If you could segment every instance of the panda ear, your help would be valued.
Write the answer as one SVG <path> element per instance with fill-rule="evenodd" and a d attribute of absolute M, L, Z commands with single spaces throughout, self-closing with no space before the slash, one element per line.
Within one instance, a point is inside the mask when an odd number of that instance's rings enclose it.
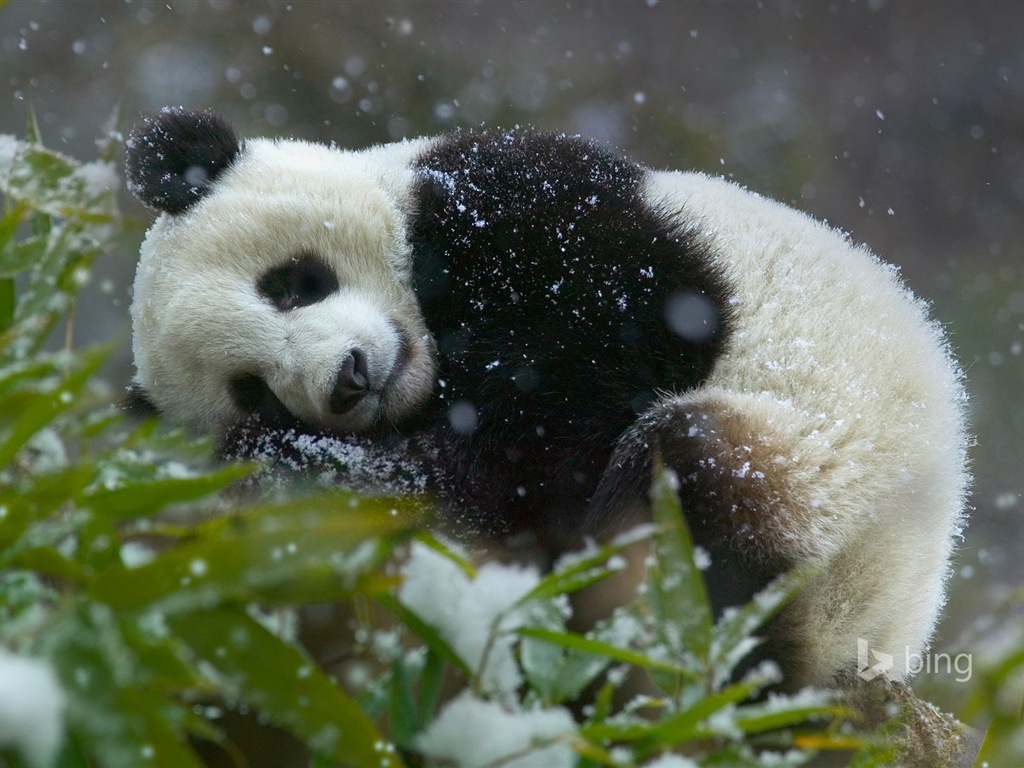
<path fill-rule="evenodd" d="M 165 107 L 158 115 L 145 119 L 134 128 L 126 142 L 126 176 L 129 190 L 148 208 L 173 214 L 182 213 L 207 194 L 218 176 L 236 159 L 242 148 L 228 122 L 211 110 L 189 111 Z"/>

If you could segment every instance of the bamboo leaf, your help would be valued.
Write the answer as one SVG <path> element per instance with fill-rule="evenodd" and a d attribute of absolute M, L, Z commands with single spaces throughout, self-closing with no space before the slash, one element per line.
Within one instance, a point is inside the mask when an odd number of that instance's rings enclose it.
<path fill-rule="evenodd" d="M 13 278 L 0 278 L 0 333 L 7 331 L 14 324 L 14 318 L 16 302 L 16 287 Z"/>
<path fill-rule="evenodd" d="M 332 682 L 306 654 L 276 637 L 240 610 L 218 609 L 179 615 L 169 619 L 171 626 L 192 649 L 197 657 L 217 671 L 234 690 L 240 700 L 255 708 L 305 742 L 314 752 L 355 768 L 401 767 L 402 762 L 392 747 L 352 699 Z"/>
<path fill-rule="evenodd" d="M 44 147 L 31 136 L 26 141 L 16 141 L 16 150 L 0 159 L 0 179 L 5 182 L 5 193 L 15 200 L 21 201 L 30 209 L 61 218 L 82 218 L 96 222 L 110 221 L 110 216 L 116 211 L 114 196 L 118 180 L 112 164 L 101 162 L 82 164 L 67 156 Z"/>
<path fill-rule="evenodd" d="M 130 650 L 109 613 L 84 607 L 65 614 L 61 621 L 47 632 L 46 645 L 68 700 L 68 720 L 72 733 L 93 758 L 92 762 L 107 768 L 136 768 L 144 764 L 201 768 L 198 758 L 185 744 L 169 713 L 178 706 L 153 695 L 146 683 L 149 671 Z"/>
<path fill-rule="evenodd" d="M 978 754 L 973 764 L 974 768 L 982 768 L 1003 764 L 1007 756 L 1006 752 L 1014 753 L 1012 745 L 1021 732 L 1022 724 L 1024 724 L 1024 693 L 1018 692 L 1015 710 L 1008 713 L 998 713 L 993 719 L 986 731 Z M 1018 663 L 1024 655 L 1024 648 L 1015 655 Z M 1011 664 L 1009 668 L 1016 666 Z"/>
<path fill-rule="evenodd" d="M 684 653 L 691 654 L 703 668 L 708 664 L 713 634 L 712 612 L 702 575 L 694 560 L 693 542 L 683 514 L 676 490 L 675 474 L 658 463 L 651 491 L 653 520 L 658 529 L 654 536 L 654 557 L 648 569 L 647 581 L 649 602 L 655 618 L 655 630 L 674 658 L 681 658 Z"/>
<path fill-rule="evenodd" d="M 624 537 L 616 542 L 596 548 L 594 552 L 582 556 L 574 555 L 564 564 L 545 576 L 537 586 L 518 600 L 516 605 L 521 606 L 532 601 L 550 599 L 565 594 L 570 594 L 597 583 L 622 570 L 626 563 L 619 557 L 624 550 L 636 543 L 635 537 Z"/>
<path fill-rule="evenodd" d="M 395 744 L 401 747 L 411 747 L 418 728 L 419 716 L 418 718 L 412 687 L 412 681 L 403 657 L 399 655 L 392 663 L 389 690 L 389 715 L 390 735 Z"/>
<path fill-rule="evenodd" d="M 40 263 L 46 251 L 48 243 L 46 237 L 34 236 L 0 246 L 0 278 L 13 278 L 31 269 Z"/>
<path fill-rule="evenodd" d="M 726 611 L 715 625 L 710 655 L 714 670 L 714 683 L 721 686 L 730 678 L 736 667 L 751 650 L 750 640 L 756 631 L 781 609 L 822 570 L 823 564 L 813 560 L 778 577 L 755 595 L 753 599 L 744 606 Z"/>
<path fill-rule="evenodd" d="M 12 239 L 18 227 L 26 213 L 26 207 L 23 201 L 18 201 L 0 217 L 0 269 L 6 270 L 7 266 L 4 248 Z"/>
<path fill-rule="evenodd" d="M 336 494 L 280 507 L 258 510 L 230 521 L 217 521 L 199 529 L 200 536 L 158 556 L 153 562 L 131 570 L 118 563 L 98 572 L 88 588 L 90 596 L 119 610 L 142 610 L 156 606 L 171 614 L 230 603 L 258 602 L 270 604 L 326 602 L 346 598 L 355 593 L 373 594 L 392 585 L 392 579 L 373 578 L 369 573 L 389 551 L 378 545 L 377 537 L 402 531 L 406 525 L 388 511 L 368 509 L 347 516 L 344 506 L 349 497 Z"/>
<path fill-rule="evenodd" d="M 518 630 L 519 636 L 532 638 L 565 648 L 569 648 L 585 653 L 647 669 L 661 670 L 676 675 L 693 678 L 700 678 L 694 671 L 680 664 L 653 658 L 639 652 L 614 646 L 607 643 L 569 632 L 560 632 L 534 627 L 526 627 Z"/>
<path fill-rule="evenodd" d="M 440 633 L 399 602 L 390 594 L 381 594 L 377 598 L 383 607 L 400 619 L 405 626 L 431 651 L 437 654 L 446 662 L 455 668 L 467 679 L 472 679 L 474 673 L 442 637 Z"/>
<path fill-rule="evenodd" d="M 247 466 L 232 465 L 210 474 L 194 477 L 153 479 L 147 482 L 138 482 L 115 489 L 93 489 L 78 498 L 81 505 L 95 510 L 110 519 L 146 516 L 172 505 L 209 496 L 246 476 L 251 471 Z"/>
<path fill-rule="evenodd" d="M 445 659 L 433 649 L 428 648 L 423 671 L 420 682 L 419 729 L 423 728 L 435 717 L 441 694 L 441 688 L 446 667 Z"/>
<path fill-rule="evenodd" d="M 0 431 L 0 467 L 7 466 L 21 447 L 38 431 L 74 405 L 78 394 L 82 391 L 89 379 L 107 357 L 109 348 L 104 346 L 83 354 L 79 358 L 80 366 L 71 372 L 59 387 L 47 392 L 42 392 L 32 395 L 24 395 L 24 406 L 18 415 L 10 414 L 13 418 L 6 430 Z M 10 412 L 10 403 L 0 403 L 0 409 Z"/>

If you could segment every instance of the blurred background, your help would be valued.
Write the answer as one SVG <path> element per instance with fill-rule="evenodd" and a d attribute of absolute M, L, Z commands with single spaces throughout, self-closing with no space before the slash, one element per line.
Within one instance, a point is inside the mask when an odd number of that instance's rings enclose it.
<path fill-rule="evenodd" d="M 972 453 L 976 479 L 971 523 L 956 563 L 949 608 L 934 649 L 954 653 L 971 630 L 984 636 L 1003 593 L 1024 581 L 1024 402 L 1024 10 L 1015 2 L 688 2 L 628 0 L 609 2 L 233 2 L 229 0 L 99 2 L 34 0 L 0 5 L 0 133 L 22 134 L 34 109 L 47 144 L 87 161 L 116 111 L 118 131 L 162 105 L 215 106 L 244 135 L 282 135 L 357 147 L 466 126 L 527 125 L 588 135 L 648 165 L 718 173 L 823 218 L 901 268 L 909 287 L 930 302 L 967 374 L 977 443 Z M 125 194 L 123 204 L 139 223 L 123 249 L 100 260 L 75 320 L 77 344 L 124 339 L 108 375 L 117 387 L 131 377 L 127 308 L 138 242 L 150 217 Z"/>

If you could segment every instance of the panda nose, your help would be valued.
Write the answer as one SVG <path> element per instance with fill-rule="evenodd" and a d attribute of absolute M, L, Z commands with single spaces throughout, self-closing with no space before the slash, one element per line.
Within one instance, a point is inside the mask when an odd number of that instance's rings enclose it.
<path fill-rule="evenodd" d="M 366 356 L 360 349 L 355 348 L 347 355 L 340 368 L 332 391 L 329 404 L 331 412 L 337 414 L 346 413 L 357 405 L 369 391 L 369 376 Z"/>

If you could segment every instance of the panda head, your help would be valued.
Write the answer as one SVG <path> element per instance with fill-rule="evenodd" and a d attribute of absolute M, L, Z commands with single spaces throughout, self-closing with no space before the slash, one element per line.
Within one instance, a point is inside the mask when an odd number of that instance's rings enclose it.
<path fill-rule="evenodd" d="M 226 425 L 257 412 L 272 421 L 288 418 L 331 431 L 356 432 L 401 420 L 427 398 L 435 382 L 435 352 L 412 288 L 411 248 L 405 237 L 406 167 L 379 154 L 359 154 L 297 141 L 237 140 L 229 124 L 213 113 L 167 109 L 137 126 L 127 141 L 126 173 L 129 187 L 142 203 L 160 214 L 143 242 L 135 283 L 132 309 L 135 391 L 172 420 L 200 429 Z"/>

